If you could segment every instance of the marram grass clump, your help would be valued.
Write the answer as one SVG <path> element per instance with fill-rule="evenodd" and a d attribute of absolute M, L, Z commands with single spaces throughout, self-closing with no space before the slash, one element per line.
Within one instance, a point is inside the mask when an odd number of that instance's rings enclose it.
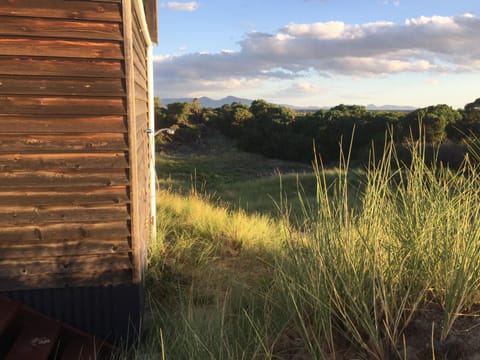
<path fill-rule="evenodd" d="M 439 339 L 440 343 L 446 339 L 456 319 L 479 302 L 480 276 L 480 179 L 477 169 L 467 161 L 456 172 L 433 164 L 426 166 L 421 145 L 416 145 L 411 163 L 407 166 L 397 160 L 393 145 L 387 147 L 383 158 L 368 169 L 359 206 L 350 206 L 348 199 L 347 165 L 331 189 L 324 179 L 323 170 L 316 165 L 318 210 L 315 214 L 305 210 L 305 217 L 310 219 L 308 229 L 291 237 L 286 255 L 280 258 L 277 267 L 277 295 L 283 298 L 283 308 L 293 315 L 292 320 L 311 358 L 334 357 L 351 350 L 366 359 L 382 359 L 405 358 L 408 347 L 406 330 L 418 313 L 435 304 L 442 311 Z M 429 357 L 436 353 L 433 345 Z"/>
<path fill-rule="evenodd" d="M 404 165 L 396 158 L 394 145 L 387 145 L 382 159 L 373 161 L 362 176 L 354 177 L 362 183 L 352 185 L 348 161 L 343 161 L 335 179 L 317 163 L 314 167 L 316 181 L 315 204 L 303 201 L 301 187 L 299 193 L 304 221 L 289 223 L 288 214 L 282 220 L 230 210 L 197 195 L 185 197 L 169 193 L 160 193 L 158 201 L 159 242 L 152 244 L 149 274 L 154 320 L 144 346 L 147 352 L 160 354 L 168 359 L 387 359 L 440 358 L 448 352 L 446 342 L 459 317 L 469 314 L 480 302 L 480 177 L 477 168 L 467 161 L 456 171 L 426 163 L 421 143 L 412 148 L 412 161 Z M 413 323 L 432 311 L 439 315 L 432 324 L 427 324 L 427 332 L 412 333 Z"/>
<path fill-rule="evenodd" d="M 242 211 L 232 211 L 216 202 L 194 193 L 189 197 L 162 191 L 158 197 L 158 210 L 157 215 L 158 241 L 151 246 L 149 270 L 147 278 L 151 296 L 150 301 L 152 319 L 148 336 L 144 340 L 144 353 L 162 353 L 169 359 L 251 359 L 254 353 L 262 354 L 252 322 L 267 323 L 268 311 L 263 307 L 273 278 L 274 261 L 282 247 L 283 235 L 282 223 L 266 216 L 257 214 L 249 215 Z"/>

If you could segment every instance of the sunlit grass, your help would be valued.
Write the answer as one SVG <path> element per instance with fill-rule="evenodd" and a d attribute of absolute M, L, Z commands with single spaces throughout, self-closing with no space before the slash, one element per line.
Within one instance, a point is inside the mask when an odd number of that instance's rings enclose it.
<path fill-rule="evenodd" d="M 440 342 L 447 338 L 459 316 L 467 314 L 480 300 L 480 177 L 477 168 L 468 162 L 455 171 L 436 166 L 426 166 L 421 143 L 414 148 L 411 164 L 405 165 L 398 162 L 392 144 L 386 146 L 385 156 L 364 171 L 353 171 L 344 160 L 336 170 L 324 169 L 317 163 L 311 174 L 263 177 L 230 182 L 226 187 L 232 193 L 222 192 L 222 182 L 217 183 L 214 195 L 207 196 L 202 192 L 180 193 L 161 191 L 158 198 L 158 239 L 151 246 L 148 280 L 153 318 L 140 352 L 160 354 L 168 359 L 335 359 L 350 358 L 373 359 L 404 359 L 409 344 L 405 331 L 420 312 L 434 305 L 444 316 L 438 325 Z M 426 342 L 435 343 L 433 334 Z M 252 206 L 262 210 L 251 211 Z"/>
<path fill-rule="evenodd" d="M 252 332 L 249 319 L 245 315 L 245 310 L 257 312 L 255 317 L 264 316 L 263 300 L 273 280 L 273 265 L 284 240 L 282 224 L 266 216 L 246 214 L 242 211 L 231 211 L 226 207 L 211 204 L 207 199 L 196 194 L 186 196 L 164 191 L 158 195 L 158 240 L 151 248 L 148 278 L 148 286 L 150 291 L 153 321 L 149 334 L 144 341 L 144 352 L 157 353 L 165 350 L 171 359 L 242 359 L 249 359 L 257 350 L 256 335 Z M 164 340 L 163 350 L 158 341 L 161 332 Z"/>
<path fill-rule="evenodd" d="M 477 171 L 467 163 L 458 172 L 425 165 L 421 146 L 415 153 L 411 165 L 405 168 L 395 161 L 394 147 L 390 146 L 382 161 L 367 172 L 367 180 L 361 207 L 349 207 L 348 183 L 340 171 L 333 198 L 328 190 L 324 172 L 317 167 L 318 199 L 318 213 L 304 211 L 311 225 L 301 233 L 294 233 L 289 243 L 287 255 L 282 257 L 276 268 L 280 280 L 277 289 L 279 296 L 283 295 L 285 308 L 293 315 L 292 321 L 312 357 L 333 356 L 337 353 L 353 348 L 363 357 L 370 359 L 403 358 L 404 332 L 419 309 L 433 303 L 440 306 L 444 314 L 440 340 L 445 340 L 457 318 L 480 300 L 478 291 L 480 287 L 480 258 L 479 177 Z"/>

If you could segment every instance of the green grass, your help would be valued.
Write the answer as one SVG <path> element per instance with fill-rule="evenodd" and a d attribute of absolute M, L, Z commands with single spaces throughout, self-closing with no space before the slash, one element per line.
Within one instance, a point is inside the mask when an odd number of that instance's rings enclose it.
<path fill-rule="evenodd" d="M 146 353 L 169 359 L 405 359 L 412 353 L 419 358 L 447 357 L 446 342 L 460 316 L 465 323 L 480 302 L 480 177 L 477 168 L 467 163 L 458 171 L 425 166 L 422 146 L 415 150 L 412 163 L 406 166 L 397 163 L 394 148 L 388 145 L 385 157 L 365 172 L 349 170 L 347 161 L 341 162 L 338 169 L 324 169 L 317 164 L 313 172 L 281 176 L 268 174 L 275 167 L 266 160 L 230 149 L 193 154 L 187 152 L 172 154 L 158 160 L 161 184 L 169 184 L 170 189 L 160 191 L 158 199 L 158 239 L 151 246 L 148 280 L 152 319 L 137 354 Z M 438 315 L 425 331 L 411 325 L 414 320 L 423 319 L 426 313 Z M 197 177 L 205 181 L 204 191 L 189 185 L 187 173 L 197 168 Z M 461 336 L 479 336 L 473 327 Z M 238 164 L 246 173 L 230 169 Z M 286 169 L 292 169 L 291 164 L 277 164 Z M 419 341 L 424 349 L 414 348 Z M 291 206 L 296 220 L 292 222 Z"/>
<path fill-rule="evenodd" d="M 242 201 L 243 197 L 249 201 L 252 197 L 252 191 L 258 183 L 262 191 L 258 191 L 255 195 L 261 194 L 263 199 L 267 204 L 261 207 L 271 209 L 272 197 L 277 198 L 279 193 L 279 174 L 310 174 L 310 184 L 313 180 L 313 174 L 311 165 L 268 159 L 256 154 L 245 153 L 236 149 L 229 140 L 213 132 L 201 145 L 182 146 L 175 148 L 167 147 L 157 157 L 156 161 L 159 186 L 163 189 L 169 189 L 177 193 L 188 194 L 193 190 L 198 193 L 207 194 L 211 197 L 223 199 L 231 205 L 236 206 L 239 200 L 247 207 L 247 201 Z"/>
<path fill-rule="evenodd" d="M 301 206 L 298 194 L 302 192 L 302 201 L 315 203 L 316 181 L 312 165 L 269 159 L 256 154 L 247 153 L 237 150 L 230 141 L 213 132 L 203 144 L 195 146 L 183 146 L 173 150 L 167 147 L 167 151 L 162 152 L 156 159 L 158 184 L 161 189 L 167 189 L 177 193 L 187 195 L 193 193 L 208 195 L 210 201 L 225 205 L 232 209 L 245 211 L 250 214 L 259 213 L 275 217 L 283 216 L 286 210 L 290 212 L 293 217 L 301 217 Z M 349 172 L 349 180 L 354 190 L 362 181 L 363 171 L 357 170 Z M 332 168 L 325 171 L 329 184 L 337 178 L 338 169 Z M 288 209 L 284 209 L 285 202 L 288 202 Z"/>
<path fill-rule="evenodd" d="M 283 234 L 282 224 L 262 215 L 249 215 L 241 211 L 231 211 L 224 207 L 210 204 L 207 198 L 195 194 L 187 197 L 166 191 L 160 194 L 158 201 L 158 236 L 161 240 L 152 246 L 147 282 L 150 294 L 154 324 L 145 339 L 143 352 L 158 353 L 165 350 L 170 359 L 249 359 L 257 350 L 256 335 L 250 331 L 250 320 L 243 315 L 246 309 L 262 314 L 265 294 L 270 289 L 274 271 L 273 264 L 281 249 Z M 163 337 L 163 350 L 158 341 L 161 333 Z"/>

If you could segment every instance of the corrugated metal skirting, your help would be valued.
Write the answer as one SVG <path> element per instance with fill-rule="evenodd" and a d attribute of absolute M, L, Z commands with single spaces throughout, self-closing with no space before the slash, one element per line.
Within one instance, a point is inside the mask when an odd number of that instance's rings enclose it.
<path fill-rule="evenodd" d="M 91 334 L 102 338 L 112 343 L 125 342 L 132 343 L 138 338 L 138 334 L 141 316 L 143 309 L 143 289 L 137 285 L 121 285 L 118 286 L 75 287 L 56 289 L 36 289 L 4 292 L 3 294 L 24 304 L 38 311 Z"/>

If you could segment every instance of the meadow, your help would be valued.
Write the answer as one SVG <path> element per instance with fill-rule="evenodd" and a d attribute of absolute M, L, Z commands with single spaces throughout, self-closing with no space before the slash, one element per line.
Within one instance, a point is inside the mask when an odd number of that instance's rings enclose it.
<path fill-rule="evenodd" d="M 142 337 L 133 357 L 159 359 L 473 359 L 480 358 L 480 228 L 480 177 L 476 166 L 467 161 L 457 170 L 425 165 L 423 144 L 416 143 L 410 164 L 401 164 L 397 159 L 394 146 L 387 144 L 382 158 L 361 169 L 351 169 L 347 156 L 341 157 L 337 167 L 324 168 L 319 160 L 312 166 L 269 159 L 238 151 L 224 138 L 216 134 L 196 144 L 166 148 L 157 155 L 158 192 L 157 239 L 151 243 L 147 279 L 149 310 Z"/>

